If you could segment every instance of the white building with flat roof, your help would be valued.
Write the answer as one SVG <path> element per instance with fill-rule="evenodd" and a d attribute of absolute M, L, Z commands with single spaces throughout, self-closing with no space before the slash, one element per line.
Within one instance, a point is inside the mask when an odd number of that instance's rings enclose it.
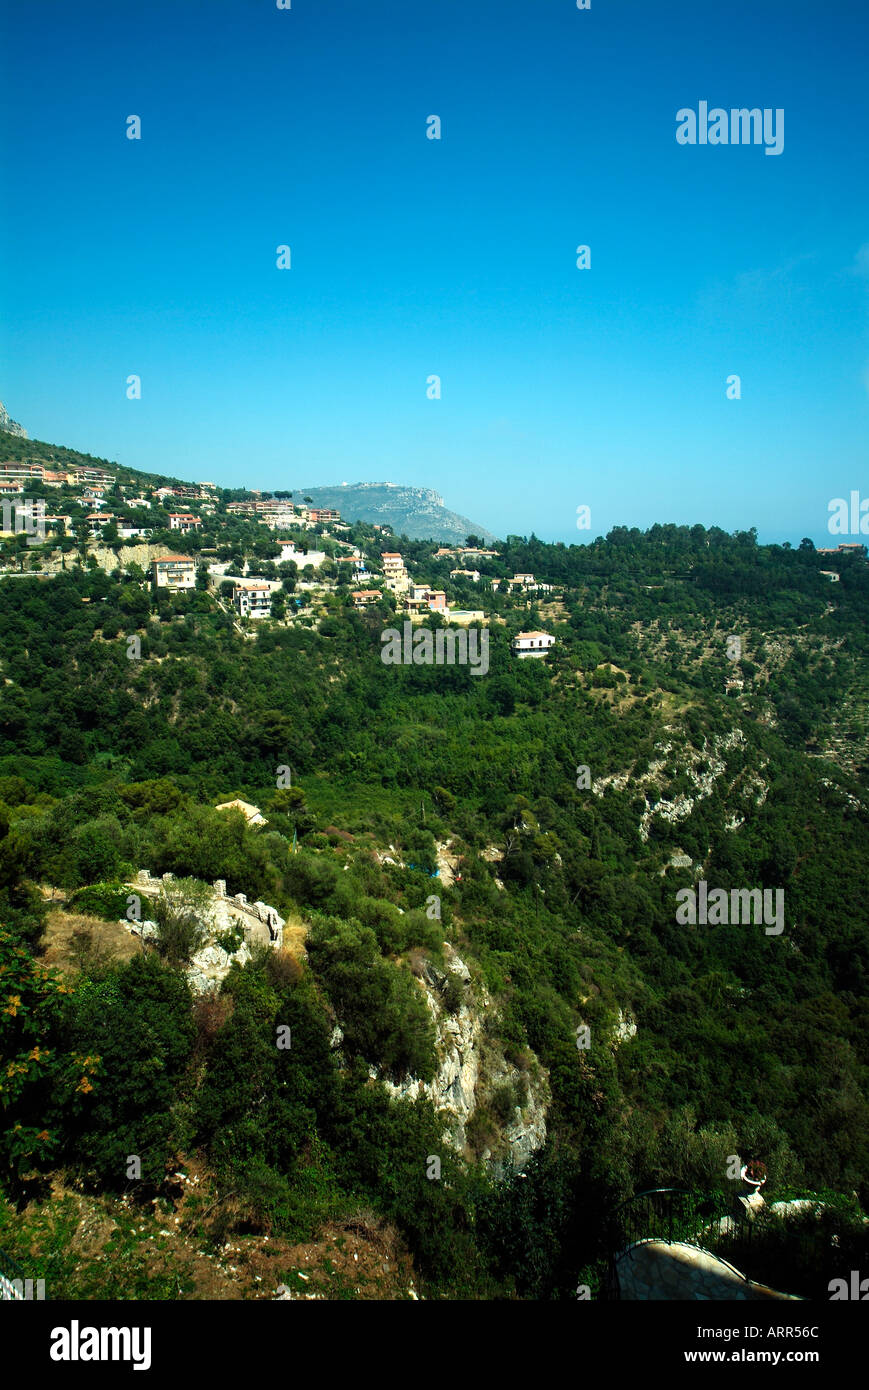
<path fill-rule="evenodd" d="M 518 658 L 531 657 L 545 657 L 555 644 L 555 637 L 545 632 L 539 631 L 518 633 L 511 642 L 511 650 Z"/>
<path fill-rule="evenodd" d="M 173 589 L 191 589 L 195 587 L 196 577 L 196 562 L 190 557 L 169 555 L 155 559 L 152 563 L 152 576 L 155 587 Z"/>
<path fill-rule="evenodd" d="M 271 586 L 266 582 L 235 583 L 233 591 L 233 603 L 240 615 L 254 619 L 264 618 L 270 616 L 271 610 Z"/>

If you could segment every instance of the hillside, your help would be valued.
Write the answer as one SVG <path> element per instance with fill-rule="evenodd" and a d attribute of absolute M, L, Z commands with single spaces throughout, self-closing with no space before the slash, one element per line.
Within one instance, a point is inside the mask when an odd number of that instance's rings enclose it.
<path fill-rule="evenodd" d="M 296 502 L 309 495 L 314 506 L 338 510 L 346 521 L 390 526 L 395 535 L 403 534 L 412 539 L 437 541 L 446 544 L 463 544 L 470 533 L 487 543 L 496 539 L 486 528 L 445 507 L 442 496 L 430 489 L 400 486 L 392 483 L 361 483 L 345 486 L 296 488 L 292 491 Z M 112 471 L 120 481 L 139 487 L 191 482 L 169 475 L 144 472 L 67 448 L 29 439 L 19 427 L 9 430 L 14 421 L 4 425 L 0 415 L 0 460 L 37 460 L 51 467 L 71 468 L 97 465 Z M 242 496 L 244 489 L 227 490 L 229 496 Z"/>
<path fill-rule="evenodd" d="M 619 528 L 592 545 L 568 547 L 510 536 L 470 579 L 421 539 L 399 543 L 410 580 L 482 613 L 489 661 L 484 675 L 462 662 L 383 664 L 381 633 L 408 620 L 407 596 L 381 586 L 361 608 L 338 554 L 354 545 L 379 584 L 382 537 L 361 523 L 344 542 L 320 526 L 321 567 L 281 560 L 282 547 L 255 518 L 228 514 L 221 498 L 184 540 L 197 579 L 188 591 L 157 589 L 113 539 L 50 535 L 27 551 L 14 536 L 2 543 L 0 699 L 0 1023 L 8 1122 L 0 1140 L 2 1184 L 47 1268 L 57 1267 L 69 1288 L 100 1287 L 97 1263 L 113 1223 L 129 1244 L 119 1204 L 179 1217 L 179 1284 L 158 1261 L 157 1296 L 200 1297 L 218 1278 L 193 1257 L 245 1246 L 256 1283 L 266 1237 L 281 1242 L 281 1279 L 311 1249 L 321 1292 L 331 1278 L 327 1244 L 362 1231 L 367 1285 L 409 1297 L 411 1267 L 424 1297 L 573 1298 L 578 1281 L 601 1293 L 614 1211 L 633 1191 L 672 1184 L 732 1195 L 731 1156 L 764 1161 L 773 1198 L 823 1197 L 830 1214 L 803 1266 L 787 1263 L 774 1231 L 752 1256 L 772 1286 L 816 1296 L 837 1250 L 865 1263 L 869 1185 L 869 947 L 860 873 L 869 853 L 869 762 L 866 745 L 869 567 L 861 556 L 826 557 L 704 527 Z M 216 990 L 194 998 L 184 968 L 198 944 L 203 902 L 218 883 L 294 923 L 293 948 L 240 954 Z M 154 943 L 131 955 L 124 920 L 131 883 L 143 869 L 181 879 L 187 906 L 157 905 Z M 771 894 L 776 917 L 684 919 L 679 903 L 703 894 Z M 94 1245 L 76 1244 L 82 1267 L 64 1264 L 70 1192 L 88 1195 L 79 1219 L 103 1223 Z M 277 586 L 270 610 L 255 622 L 232 606 L 240 575 Z M 544 629 L 556 642 L 545 660 L 517 660 L 514 634 Z M 180 1211 L 177 1171 L 199 1175 L 209 1202 Z M 237 797 L 261 810 L 264 825 L 216 808 Z M 137 1248 L 119 1277 L 148 1284 Z M 444 617 L 431 608 L 413 616 L 420 630 L 439 631 Z M 7 1208 L 1 1244 L 21 1259 Z"/>

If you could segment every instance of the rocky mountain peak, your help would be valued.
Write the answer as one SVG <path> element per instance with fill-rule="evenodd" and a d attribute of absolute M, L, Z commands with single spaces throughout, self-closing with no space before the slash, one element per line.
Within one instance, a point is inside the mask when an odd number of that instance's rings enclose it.
<path fill-rule="evenodd" d="M 0 402 L 0 430 L 22 438 L 27 438 L 28 436 L 26 429 L 18 423 L 11 419 L 2 402 Z"/>

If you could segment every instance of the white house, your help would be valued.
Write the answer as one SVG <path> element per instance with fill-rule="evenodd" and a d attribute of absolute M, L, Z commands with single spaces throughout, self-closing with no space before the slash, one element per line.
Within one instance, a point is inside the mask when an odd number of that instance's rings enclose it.
<path fill-rule="evenodd" d="M 169 528 L 173 530 L 178 530 L 182 532 L 187 532 L 201 528 L 201 523 L 196 515 L 188 513 L 169 513 Z"/>
<path fill-rule="evenodd" d="M 152 575 L 155 586 L 173 589 L 191 589 L 195 587 L 196 577 L 196 562 L 190 557 L 171 555 L 155 559 L 152 564 Z"/>
<path fill-rule="evenodd" d="M 294 543 L 280 541 L 281 553 L 278 562 L 292 561 L 296 563 L 300 571 L 307 565 L 311 565 L 315 568 L 319 568 L 327 557 L 326 553 L 322 551 L 312 550 L 305 552 L 296 549 Z"/>
<path fill-rule="evenodd" d="M 539 631 L 518 633 L 511 642 L 511 649 L 518 658 L 530 657 L 545 657 L 555 643 L 555 637 L 545 632 Z"/>
<path fill-rule="evenodd" d="M 233 603 L 241 616 L 256 619 L 270 616 L 271 610 L 271 586 L 265 582 L 258 583 L 235 583 L 233 591 Z"/>

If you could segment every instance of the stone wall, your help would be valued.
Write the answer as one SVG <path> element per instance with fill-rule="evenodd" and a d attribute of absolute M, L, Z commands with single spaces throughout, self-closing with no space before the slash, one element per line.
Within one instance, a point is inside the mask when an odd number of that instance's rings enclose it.
<path fill-rule="evenodd" d="M 196 995 L 219 987 L 234 962 L 243 966 L 251 959 L 253 946 L 260 945 L 280 949 L 283 943 L 284 921 L 274 908 L 260 901 L 249 903 L 243 893 L 227 898 L 225 881 L 219 880 L 213 883 L 211 905 L 213 924 L 209 940 L 191 959 L 186 972 L 188 983 Z M 152 877 L 148 869 L 138 871 L 134 881 L 126 885 L 138 895 L 151 900 L 158 898 L 164 886 L 171 884 L 174 876 L 168 873 L 159 878 Z M 144 939 L 154 938 L 157 927 L 151 922 L 122 920 L 121 924 L 128 930 Z M 242 927 L 243 941 L 235 951 L 227 951 L 216 937 L 236 927 Z"/>
<path fill-rule="evenodd" d="M 240 893 L 228 898 L 225 880 L 216 880 L 213 885 L 212 907 L 216 931 L 225 931 L 236 925 L 243 927 L 245 942 L 250 946 L 255 944 L 270 945 L 277 949 L 282 947 L 285 921 L 274 908 L 259 900 L 249 904 L 245 895 Z M 168 873 L 159 878 L 152 877 L 148 869 L 138 871 L 135 882 L 128 885 L 135 891 L 149 897 L 157 897 L 164 885 L 172 882 L 174 876 Z"/>

